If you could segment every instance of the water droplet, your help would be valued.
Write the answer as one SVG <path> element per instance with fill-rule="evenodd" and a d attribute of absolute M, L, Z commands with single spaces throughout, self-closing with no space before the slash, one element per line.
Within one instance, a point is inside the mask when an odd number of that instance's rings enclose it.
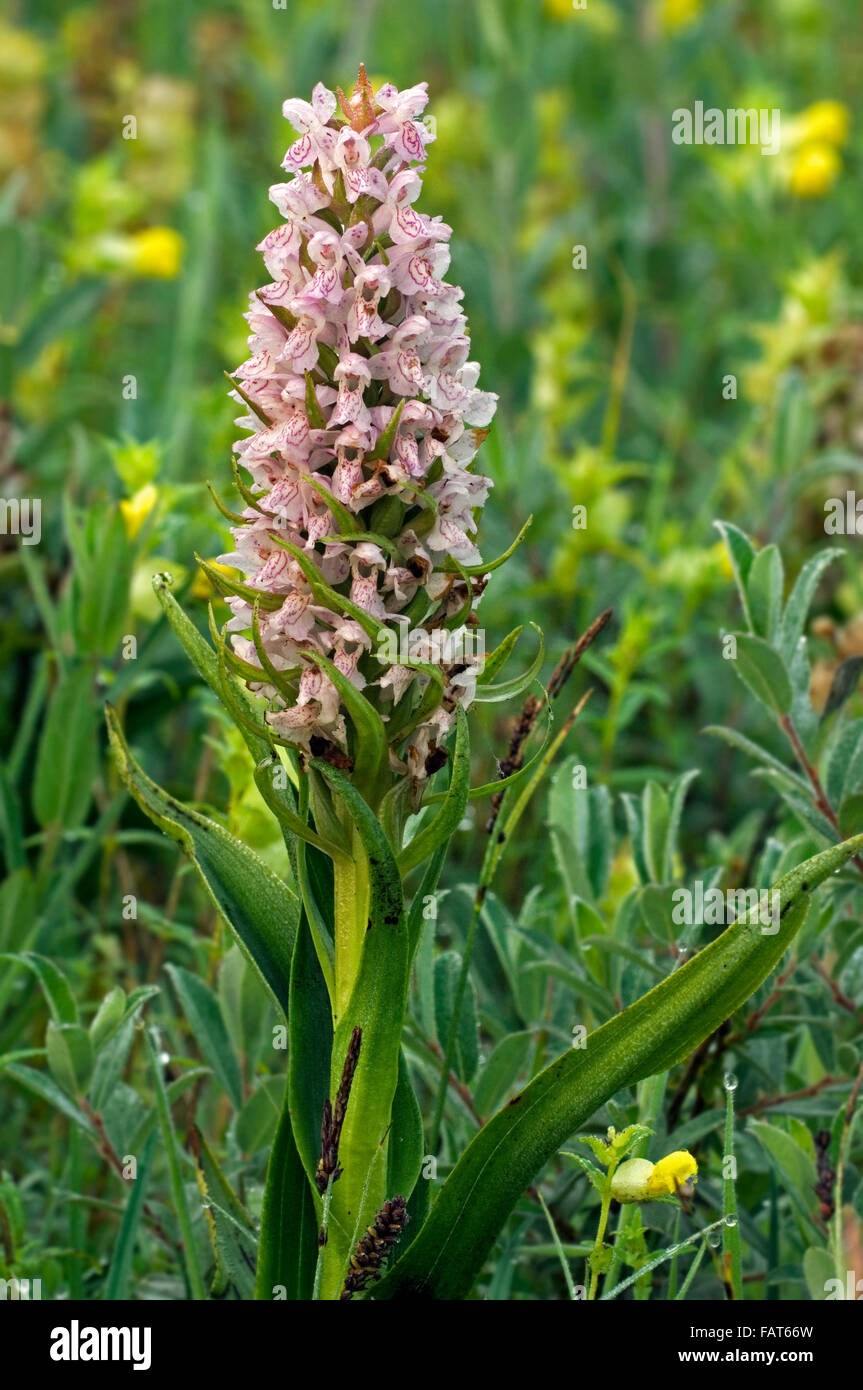
<path fill-rule="evenodd" d="M 738 1217 L 734 1214 L 728 1214 L 725 1218 L 725 1225 L 730 1228 L 736 1227 L 738 1223 Z"/>
<path fill-rule="evenodd" d="M 160 1065 L 165 1066 L 169 1065 L 170 1059 L 170 1055 L 166 1052 L 161 1052 L 159 1055 L 159 1061 Z"/>
<path fill-rule="evenodd" d="M 714 1249 L 719 1247 L 721 1240 L 721 1232 L 717 1229 L 711 1229 L 706 1234 L 706 1238 L 709 1245 Z"/>
<path fill-rule="evenodd" d="M 726 1091 L 732 1093 L 737 1089 L 738 1084 L 738 1080 L 735 1074 L 727 1072 L 724 1077 L 723 1084 Z"/>

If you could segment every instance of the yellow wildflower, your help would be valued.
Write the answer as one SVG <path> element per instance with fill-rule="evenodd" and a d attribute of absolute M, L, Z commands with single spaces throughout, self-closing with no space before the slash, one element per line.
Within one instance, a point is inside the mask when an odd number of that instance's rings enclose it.
<path fill-rule="evenodd" d="M 134 273 L 143 276 L 168 279 L 175 278 L 179 272 L 183 248 L 183 238 L 172 228 L 165 226 L 156 226 L 134 233 L 131 237 L 131 263 Z"/>
<path fill-rule="evenodd" d="M 688 1151 L 675 1151 L 654 1164 L 648 1160 L 641 1158 L 630 1159 L 620 1165 L 613 1175 L 611 1183 L 611 1195 L 617 1201 L 623 1203 L 643 1201 L 669 1195 L 674 1195 L 680 1190 L 686 1190 L 697 1174 L 697 1162 Z"/>
<path fill-rule="evenodd" d="M 146 485 L 133 494 L 130 498 L 121 500 L 119 505 L 128 538 L 133 541 L 158 501 L 158 490 L 152 483 Z"/>
<path fill-rule="evenodd" d="M 648 1181 L 648 1190 L 651 1197 L 666 1195 L 673 1195 L 691 1181 L 697 1174 L 697 1163 L 693 1156 L 686 1150 L 674 1152 L 664 1157 L 656 1164 Z"/>
<path fill-rule="evenodd" d="M 838 146 L 844 145 L 848 137 L 850 121 L 849 108 L 839 101 L 831 100 L 823 100 L 815 103 L 802 112 L 799 119 L 801 138 L 803 142 L 821 142 Z"/>
<path fill-rule="evenodd" d="M 192 597 L 197 599 L 208 600 L 216 594 L 221 597 L 217 592 L 209 577 L 203 569 L 199 568 L 197 572 L 190 591 Z M 208 562 L 212 568 L 224 573 L 227 577 L 236 579 L 239 573 L 235 568 L 227 566 L 216 561 Z"/>
<path fill-rule="evenodd" d="M 833 146 L 822 142 L 811 142 L 802 146 L 795 157 L 790 174 L 790 189 L 796 197 L 820 197 L 831 190 L 841 169 L 841 161 Z"/>
<path fill-rule="evenodd" d="M 667 33 L 684 27 L 698 18 L 702 10 L 702 0 L 659 0 L 658 13 L 660 28 Z"/>

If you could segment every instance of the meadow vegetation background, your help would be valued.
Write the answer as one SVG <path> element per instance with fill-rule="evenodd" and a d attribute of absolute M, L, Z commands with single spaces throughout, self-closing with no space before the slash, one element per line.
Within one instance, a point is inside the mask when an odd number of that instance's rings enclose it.
<path fill-rule="evenodd" d="M 438 1181 L 481 1120 L 571 1040 L 573 1027 L 603 1021 L 712 933 L 669 926 L 674 884 L 757 885 L 863 823 L 863 705 L 855 687 L 863 651 L 863 584 L 858 537 L 825 535 L 824 502 L 858 487 L 863 432 L 859 78 L 863 37 L 857 0 L 660 0 L 646 4 L 559 0 L 355 0 L 76 3 L 11 3 L 0 27 L 0 440 L 3 497 L 41 499 L 41 543 L 0 536 L 3 886 L 0 890 L 0 1276 L 42 1277 L 44 1297 L 185 1297 L 167 1154 L 154 1124 L 154 1080 L 137 1020 L 160 1026 L 182 1180 L 195 1190 L 195 1125 L 242 1203 L 247 1230 L 232 1240 L 197 1200 L 193 1233 L 216 1296 L 249 1297 L 255 1222 L 284 1074 L 271 1042 L 275 1016 L 183 857 L 130 803 L 106 754 L 101 702 L 110 698 L 144 767 L 163 787 L 230 827 L 280 873 L 288 871 L 281 833 L 258 797 L 245 747 L 167 628 L 149 581 L 163 570 L 203 631 L 213 591 L 192 556 L 221 553 L 227 525 L 207 496 L 207 479 L 229 500 L 234 409 L 223 374 L 245 357 L 245 297 L 263 276 L 255 245 L 276 221 L 266 194 L 292 135 L 280 114 L 283 98 L 351 82 L 362 59 L 374 82 L 428 83 L 435 126 L 421 207 L 454 226 L 452 280 L 464 286 L 474 354 L 501 406 L 478 463 L 495 481 L 481 540 L 484 556 L 501 553 L 532 512 L 528 539 L 490 584 L 480 609 L 489 649 L 518 623 L 539 622 L 548 646 L 544 675 L 601 610 L 615 618 L 577 670 L 572 695 L 594 692 L 504 858 L 486 907 L 438 1160 Z M 688 1146 L 701 1167 L 693 1213 L 658 1204 L 621 1218 L 621 1277 L 722 1211 L 726 1072 L 734 1072 L 743 1289 L 749 1299 L 817 1297 L 840 1264 L 863 1277 L 863 1133 L 852 1124 L 860 1076 L 863 946 L 854 866 L 825 894 L 797 956 L 661 1091 L 620 1094 L 590 1130 L 649 1120 L 659 1153 Z M 562 1156 L 538 1180 L 517 1209 L 479 1288 L 490 1299 L 567 1298 L 560 1249 L 578 1280 L 596 1229 L 596 1200 L 579 1167 Z M 476 802 L 453 842 L 439 910 L 422 945 L 436 985 L 413 998 L 406 1049 L 424 1106 L 433 1094 L 489 803 Z M 671 112 L 693 104 L 781 109 L 783 150 L 672 145 Z M 781 677 L 758 645 L 749 682 L 723 657 L 722 634 L 748 630 L 784 664 L 805 759 L 801 765 L 782 727 Z M 473 713 L 475 782 L 493 778 L 518 710 L 499 703 Z M 725 1298 L 723 1251 L 710 1249 L 684 1296 Z M 684 1275 L 669 1261 L 620 1297 L 677 1297 Z M 119 1170 L 126 1155 L 146 1156 L 146 1188 L 133 1212 Z M 190 1009 L 189 976 L 208 986 Z"/>

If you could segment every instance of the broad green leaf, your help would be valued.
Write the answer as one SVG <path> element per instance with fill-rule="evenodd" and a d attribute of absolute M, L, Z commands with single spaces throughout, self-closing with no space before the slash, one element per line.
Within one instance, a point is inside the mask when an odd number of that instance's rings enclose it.
<path fill-rule="evenodd" d="M 89 512 L 86 525 L 86 542 L 87 558 L 83 567 L 76 562 L 74 579 L 76 598 L 75 628 L 79 649 L 98 657 L 112 657 L 119 646 L 129 606 L 129 590 L 135 556 L 135 552 L 128 539 L 123 517 L 118 507 L 106 517 L 104 506 L 100 504 Z"/>
<path fill-rule="evenodd" d="M 402 1051 L 399 1056 L 398 1080 L 392 1108 L 392 1124 L 387 1153 L 387 1191 L 391 1196 L 400 1195 L 409 1199 L 414 1189 L 422 1164 L 425 1147 L 422 1115 L 407 1062 Z"/>
<path fill-rule="evenodd" d="M 670 802 L 667 834 L 663 861 L 664 869 L 662 877 L 667 881 L 674 878 L 674 862 L 678 847 L 677 842 L 684 804 L 689 787 L 699 774 L 699 769 L 690 769 L 677 778 L 670 788 L 669 797 Z"/>
<path fill-rule="evenodd" d="M 793 587 L 783 613 L 777 643 L 778 648 L 786 664 L 790 664 L 804 630 L 810 606 L 824 570 L 845 552 L 841 548 L 831 547 L 815 555 L 803 566 Z"/>
<path fill-rule="evenodd" d="M 102 1110 L 123 1072 L 134 1040 L 135 1026 L 134 1017 L 128 1017 L 101 1047 L 96 1058 L 89 1096 L 90 1105 L 97 1111 Z"/>
<path fill-rule="evenodd" d="M 234 1048 L 243 1057 L 256 1052 L 261 1042 L 264 1030 L 271 1020 L 270 1000 L 257 971 L 251 967 L 239 945 L 233 945 L 223 958 L 219 968 L 218 993 L 222 1014 Z"/>
<path fill-rule="evenodd" d="M 748 1129 L 758 1140 L 773 1161 L 780 1177 L 801 1217 L 810 1223 L 814 1221 L 817 1205 L 814 1189 L 818 1180 L 814 1160 L 797 1142 L 790 1133 L 765 1121 L 751 1120 Z"/>
<path fill-rule="evenodd" d="M 661 881 L 665 876 L 666 849 L 670 825 L 670 808 L 667 793 L 655 782 L 651 779 L 645 786 L 642 799 L 643 858 L 650 878 L 653 882 Z"/>
<path fill-rule="evenodd" d="M 39 741 L 33 788 L 33 807 L 40 826 L 61 825 L 66 831 L 78 828 L 85 820 L 91 801 L 93 784 L 98 766 L 98 742 L 96 732 L 96 708 L 93 698 L 93 669 L 85 665 L 78 668 L 58 683 L 52 695 Z"/>
<path fill-rule="evenodd" d="M 724 726 L 706 726 L 701 732 L 716 736 L 762 763 L 776 774 L 791 789 L 806 794 L 809 786 L 802 777 L 788 768 L 766 750 L 735 730 Z"/>
<path fill-rule="evenodd" d="M 182 1007 L 204 1059 L 210 1067 L 236 1110 L 242 1106 L 242 1083 L 239 1065 L 229 1037 L 217 997 L 205 982 L 195 975 L 179 966 L 168 964 L 166 970 L 175 988 Z"/>
<path fill-rule="evenodd" d="M 25 949 L 36 921 L 36 897 L 30 868 L 21 868 L 8 875 L 0 885 L 0 950 L 10 954 Z"/>
<path fill-rule="evenodd" d="M 555 837 L 555 853 L 570 899 L 574 895 L 595 902 L 604 895 L 609 875 L 614 839 L 610 793 L 604 785 L 583 787 L 575 785 L 576 775 L 584 767 L 576 757 L 565 760 L 554 774 L 549 791 L 548 815 Z"/>
<path fill-rule="evenodd" d="M 841 708 L 854 693 L 858 686 L 863 665 L 863 656 L 857 655 L 848 658 L 839 666 L 834 675 L 828 697 L 821 715 L 822 721 Z"/>
<path fill-rule="evenodd" d="M 10 1076 L 30 1091 L 50 1104 L 92 1138 L 96 1139 L 96 1132 L 91 1122 L 48 1073 L 13 1061 L 4 1063 L 3 1073 Z"/>
<path fill-rule="evenodd" d="M 760 702 L 779 715 L 787 715 L 792 707 L 792 688 L 787 668 L 778 653 L 760 637 L 739 633 L 735 634 L 738 653 L 731 663 L 736 673 Z"/>
<path fill-rule="evenodd" d="M 456 737 L 449 788 L 445 799 L 438 814 L 421 829 L 411 842 L 398 855 L 398 870 L 403 877 L 437 849 L 441 845 L 448 842 L 463 818 L 470 787 L 470 752 L 467 719 L 463 709 L 459 704 L 456 710 Z"/>
<path fill-rule="evenodd" d="M 825 780 L 825 790 L 830 804 L 838 807 L 846 793 L 850 794 L 863 791 L 863 719 L 855 719 L 843 723 L 830 753 Z"/>
<path fill-rule="evenodd" d="M 196 669 L 223 704 L 225 704 L 222 684 L 217 657 L 212 648 L 169 591 L 169 578 L 161 573 L 153 578 L 153 589 L 160 604 L 175 633 Z M 238 728 L 246 743 L 253 758 L 258 762 L 270 754 L 270 743 L 263 734 L 258 735 L 244 722 L 236 721 Z M 236 688 L 236 698 L 251 715 L 260 702 L 253 700 L 239 684 Z"/>
<path fill-rule="evenodd" d="M 237 1117 L 234 1132 L 236 1142 L 243 1154 L 252 1155 L 272 1143 L 280 1117 L 285 1086 L 283 1078 L 270 1076 L 263 1079 L 248 1099 Z"/>
<path fill-rule="evenodd" d="M 257 1232 L 253 1221 L 237 1197 L 200 1130 L 195 1127 L 190 1136 L 195 1157 L 197 1181 L 206 1207 L 207 1222 L 217 1260 L 216 1286 L 222 1291 L 231 1286 L 239 1299 L 251 1300 L 254 1296 L 257 1241 Z"/>
<path fill-rule="evenodd" d="M 773 642 L 781 611 L 784 583 L 784 572 L 780 550 L 776 545 L 768 545 L 757 553 L 752 563 L 747 581 L 747 594 L 754 632 L 769 642 Z"/>
<path fill-rule="evenodd" d="M 255 1290 L 255 1299 L 263 1301 L 283 1298 L 289 1301 L 306 1300 L 311 1298 L 318 1248 L 319 1220 L 308 1179 L 293 1139 L 290 1109 L 286 1098 L 270 1155 L 261 1217 Z"/>
<path fill-rule="evenodd" d="M 863 847 L 863 836 L 833 847 L 796 868 L 775 885 L 780 894 L 781 912 L 778 930 L 771 935 L 752 923 L 737 923 L 623 1012 L 588 1035 L 586 1049 L 570 1049 L 535 1078 L 480 1130 L 445 1182 L 430 1215 L 404 1256 L 374 1291 L 375 1300 L 402 1297 L 457 1299 L 467 1296 L 509 1214 L 527 1186 L 563 1143 L 619 1090 L 681 1062 L 758 988 L 776 967 L 808 914 L 813 891 Z"/>
<path fill-rule="evenodd" d="M 368 860 L 370 895 L 369 918 L 359 968 L 348 1004 L 336 1021 L 332 1051 L 331 1098 L 335 1094 L 354 1027 L 362 1028 L 362 1044 L 342 1134 L 345 1171 L 333 1187 L 332 1219 L 342 1232 L 368 1226 L 386 1197 L 386 1168 L 374 1163 L 387 1136 L 398 1077 L 400 1045 L 408 982 L 408 940 L 400 875 L 388 841 L 378 821 L 343 773 L 318 759 L 310 765 L 318 770 L 343 800 L 361 838 Z M 331 1228 L 325 1255 L 322 1298 L 335 1299 L 342 1286 L 349 1249 Z"/>
<path fill-rule="evenodd" d="M 23 835 L 22 812 L 20 799 L 5 764 L 0 764 L 0 837 L 2 841 L 6 872 L 10 874 L 22 870 L 26 865 L 26 856 L 23 844 Z"/>
<path fill-rule="evenodd" d="M 122 988 L 116 986 L 105 996 L 89 1026 L 89 1032 L 94 1048 L 98 1050 L 108 1039 L 119 1026 L 123 1019 L 126 1011 L 126 997 Z"/>
<path fill-rule="evenodd" d="M 93 1045 L 88 1031 L 80 1025 L 72 1023 L 56 1024 L 53 1019 L 48 1022 L 46 1033 L 46 1057 L 53 1079 L 72 1097 L 86 1093 L 93 1072 L 94 1058 Z"/>
<path fill-rule="evenodd" d="M 841 835 L 847 836 L 859 833 L 863 828 L 863 793 L 856 793 L 843 799 L 838 808 L 838 818 Z"/>
<path fill-rule="evenodd" d="M 313 941 L 305 910 L 301 915 L 293 955 L 290 990 L 288 1070 L 288 1095 L 294 1144 L 304 1166 L 309 1182 L 313 1182 L 321 1147 L 321 1121 L 323 1104 L 329 1095 L 333 1031 L 332 1012 L 328 990 Z"/>
<path fill-rule="evenodd" d="M 171 838 L 177 841 L 192 861 L 212 901 L 234 931 L 247 956 L 260 973 L 278 1006 L 287 1014 L 291 956 L 300 908 L 296 896 L 255 854 L 216 823 L 174 799 L 148 778 L 131 756 L 114 711 L 109 705 L 106 709 L 112 751 L 124 783 L 145 814 Z"/>
<path fill-rule="evenodd" d="M 138 1161 L 135 1179 L 128 1181 L 129 1195 L 113 1252 L 103 1295 L 104 1301 L 117 1301 L 127 1298 L 133 1258 L 155 1142 L 155 1131 L 148 1138 Z"/>
<path fill-rule="evenodd" d="M 528 1031 L 521 1031 L 507 1036 L 498 1043 L 487 1060 L 481 1067 L 473 1091 L 475 1107 L 480 1116 L 491 1114 L 514 1084 L 526 1065 L 534 1036 Z"/>
<path fill-rule="evenodd" d="M 753 626 L 747 593 L 747 582 L 756 552 L 748 536 L 732 523 L 716 519 L 713 524 L 720 533 L 727 549 L 748 628 L 752 631 Z"/>
<path fill-rule="evenodd" d="M 475 991 L 469 977 L 460 1009 L 452 1056 L 453 1069 L 461 1081 L 470 1084 L 479 1064 L 478 1025 Z M 458 982 L 462 965 L 462 958 L 456 951 L 445 951 L 438 956 L 434 964 L 435 1010 L 437 1038 L 442 1047 L 446 1044 L 450 1031 Z"/>
<path fill-rule="evenodd" d="M 41 986 L 53 1020 L 57 1025 L 66 1024 L 74 1024 L 78 1022 L 78 1010 L 65 976 L 53 962 L 41 955 L 29 951 L 16 954 L 4 954 L 0 959 L 4 959 L 27 966 L 37 978 Z"/>
<path fill-rule="evenodd" d="M 823 1301 L 827 1298 L 828 1282 L 836 1277 L 835 1262 L 830 1252 L 823 1247 L 813 1246 L 806 1250 L 803 1259 L 803 1269 L 810 1298 L 814 1301 Z"/>

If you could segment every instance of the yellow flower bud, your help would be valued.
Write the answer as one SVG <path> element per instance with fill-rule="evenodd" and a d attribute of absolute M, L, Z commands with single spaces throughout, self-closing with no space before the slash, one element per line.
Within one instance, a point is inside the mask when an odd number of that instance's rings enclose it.
<path fill-rule="evenodd" d="M 158 492 L 154 484 L 148 484 L 135 492 L 131 498 L 121 500 L 119 505 L 124 522 L 127 535 L 130 540 L 134 540 L 141 528 L 155 506 L 158 499 Z"/>
<path fill-rule="evenodd" d="M 135 233 L 131 238 L 131 261 L 133 272 L 141 276 L 170 279 L 176 277 L 180 269 L 183 247 L 183 238 L 172 228 L 164 226 L 155 226 Z"/>
<path fill-rule="evenodd" d="M 611 1195 L 616 1201 L 623 1203 L 647 1200 L 649 1196 L 649 1184 L 655 1165 L 648 1160 L 641 1158 L 632 1158 L 621 1164 L 614 1173 L 611 1183 Z"/>
<path fill-rule="evenodd" d="M 833 146 L 825 143 L 809 143 L 802 146 L 795 158 L 790 175 L 790 190 L 798 197 L 819 197 L 830 191 L 841 169 L 841 161 Z"/>

